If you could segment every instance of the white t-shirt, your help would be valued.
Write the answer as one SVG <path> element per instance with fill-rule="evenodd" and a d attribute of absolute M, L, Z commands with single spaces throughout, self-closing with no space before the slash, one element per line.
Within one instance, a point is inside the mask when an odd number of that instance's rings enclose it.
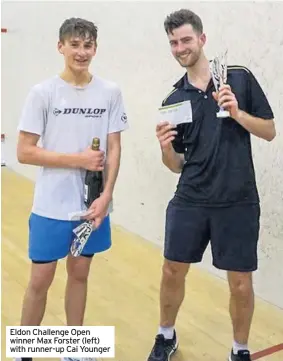
<path fill-rule="evenodd" d="M 78 153 L 91 146 L 93 137 L 100 137 L 100 149 L 106 152 L 107 146 L 107 134 L 115 132 L 119 132 L 128 128 L 128 123 L 121 92 L 116 84 L 94 76 L 92 80 L 86 87 L 76 87 L 66 82 L 57 75 L 33 87 L 26 100 L 19 123 L 18 130 L 37 134 L 41 136 L 40 141 L 43 148 L 51 151 L 63 153 Z M 84 203 L 84 183 L 86 170 L 80 169 L 72 169 L 44 167 L 40 167 L 36 184 L 32 212 L 45 217 L 63 220 L 68 220 L 70 213 L 86 210 Z"/>

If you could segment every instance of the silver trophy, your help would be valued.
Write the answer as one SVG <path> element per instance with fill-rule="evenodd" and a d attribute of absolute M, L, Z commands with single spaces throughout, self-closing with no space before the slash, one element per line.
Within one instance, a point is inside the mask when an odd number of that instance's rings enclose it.
<path fill-rule="evenodd" d="M 227 82 L 227 50 L 219 56 L 215 57 L 210 63 L 210 70 L 216 92 L 218 92 L 221 85 L 228 83 Z M 218 112 L 217 113 L 217 117 L 220 118 L 225 118 L 230 116 L 230 112 L 221 107 L 218 108 L 220 108 Z"/>

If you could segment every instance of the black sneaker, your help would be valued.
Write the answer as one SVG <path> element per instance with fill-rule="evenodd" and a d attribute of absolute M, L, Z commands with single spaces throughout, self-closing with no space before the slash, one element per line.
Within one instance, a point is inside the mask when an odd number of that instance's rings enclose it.
<path fill-rule="evenodd" d="M 173 339 L 166 339 L 165 340 L 164 335 L 160 334 L 157 335 L 155 339 L 155 343 L 147 361 L 169 361 L 171 357 L 176 351 L 178 347 L 178 344 L 175 329 L 174 332 Z"/>
<path fill-rule="evenodd" d="M 241 350 L 236 354 L 233 353 L 233 349 L 232 351 L 228 361 L 251 361 L 251 359 L 250 352 L 247 350 Z"/>
<path fill-rule="evenodd" d="M 28 357 L 24 357 L 20 358 L 17 358 L 13 361 L 33 361 L 32 358 Z"/>

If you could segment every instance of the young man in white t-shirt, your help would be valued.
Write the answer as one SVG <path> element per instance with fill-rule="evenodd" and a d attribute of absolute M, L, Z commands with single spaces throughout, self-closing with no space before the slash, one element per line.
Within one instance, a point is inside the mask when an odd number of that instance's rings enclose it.
<path fill-rule="evenodd" d="M 67 257 L 67 281 L 65 299 L 65 306 L 67 325 L 78 326 L 83 324 L 87 293 L 87 281 L 92 258 L 95 253 L 107 250 L 111 245 L 111 235 L 108 211 L 119 169 L 121 149 L 120 133 L 129 127 L 120 89 L 113 83 L 92 75 L 89 71 L 89 66 L 97 48 L 97 28 L 93 23 L 82 19 L 72 18 L 65 21 L 60 27 L 58 49 L 65 59 L 65 68 L 63 72 L 33 87 L 30 92 L 25 103 L 19 124 L 18 159 L 20 163 L 39 166 L 39 174 L 36 182 L 33 206 L 29 222 L 29 257 L 32 261 L 31 278 L 24 298 L 21 325 L 40 325 L 44 315 L 48 290 L 53 280 L 58 260 Z M 93 202 L 88 211 L 86 219 L 94 221 L 95 228 L 84 248 L 81 256 L 77 257 L 70 256 L 70 246 L 74 236 L 73 229 L 83 221 L 70 221 L 70 214 L 87 209 L 84 203 L 84 185 L 86 170 L 101 171 L 106 175 L 104 189 L 100 197 Z M 100 138 L 100 151 L 93 151 L 90 146 L 94 137 Z M 22 360 L 31 360 L 31 358 L 22 358 Z M 77 360 L 77 358 L 68 358 L 68 360 Z M 37 145 L 40 139 L 41 145 Z"/>

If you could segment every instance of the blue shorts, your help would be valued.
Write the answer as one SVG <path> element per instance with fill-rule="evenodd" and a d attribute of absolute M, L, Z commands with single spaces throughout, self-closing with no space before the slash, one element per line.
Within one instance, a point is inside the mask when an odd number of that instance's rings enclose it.
<path fill-rule="evenodd" d="M 66 257 L 69 253 L 71 244 L 74 238 L 73 229 L 83 222 L 81 221 L 74 221 L 60 220 L 43 217 L 33 213 L 29 217 L 29 258 L 35 262 L 48 262 L 57 260 Z M 82 255 L 87 256 L 91 256 L 96 253 L 105 251 L 111 247 L 111 236 L 110 219 L 108 215 L 97 230 L 93 231 L 83 250 Z"/>

